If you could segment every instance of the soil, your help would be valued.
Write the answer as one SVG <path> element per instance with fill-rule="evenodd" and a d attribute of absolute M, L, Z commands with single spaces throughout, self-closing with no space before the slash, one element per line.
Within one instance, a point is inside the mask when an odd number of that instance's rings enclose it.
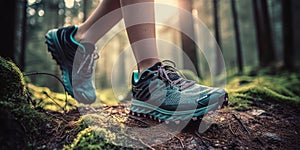
<path fill-rule="evenodd" d="M 267 101 L 253 101 L 253 102 L 249 109 L 240 111 L 229 108 L 218 110 L 218 114 L 212 125 L 203 133 L 199 133 L 197 123 L 191 124 L 184 130 L 172 136 L 168 141 L 158 144 L 145 144 L 142 137 L 138 140 L 143 143 L 146 148 L 153 149 L 287 149 L 300 149 L 299 142 L 300 144 L 300 111 L 297 106 L 285 105 L 285 104 Z M 49 125 L 46 132 L 48 137 L 47 139 L 36 144 L 50 149 L 57 148 L 61 148 L 65 145 L 71 144 L 79 131 L 77 121 L 81 115 L 78 110 L 74 110 L 64 114 L 53 112 L 46 112 L 55 119 Z M 129 116 L 128 108 L 130 104 L 123 104 L 118 106 L 105 106 L 97 108 L 83 107 L 77 109 L 84 109 L 85 109 L 87 114 L 92 114 L 103 110 L 117 118 L 126 118 L 125 125 L 146 128 L 157 124 L 159 123 L 148 118 L 133 116 Z M 164 134 L 170 131 L 163 130 L 161 135 L 167 135 Z M 146 138 L 148 135 L 142 135 Z"/>

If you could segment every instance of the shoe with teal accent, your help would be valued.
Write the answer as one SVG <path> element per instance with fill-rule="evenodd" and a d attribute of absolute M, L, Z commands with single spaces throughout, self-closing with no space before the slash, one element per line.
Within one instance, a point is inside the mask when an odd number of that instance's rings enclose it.
<path fill-rule="evenodd" d="M 74 36 L 79 28 L 76 26 L 71 26 L 58 29 L 53 29 L 48 32 L 45 37 L 47 46 L 48 46 L 48 50 L 51 54 L 53 58 L 57 63 L 59 65 L 62 72 L 62 78 L 63 82 L 68 94 L 75 98 L 78 102 L 86 104 L 90 104 L 95 102 L 96 98 L 95 87 L 93 83 L 92 76 L 93 71 L 95 62 L 95 60 L 99 58 L 94 45 L 89 43 L 80 43 L 75 40 Z"/>
<path fill-rule="evenodd" d="M 139 75 L 137 71 L 134 72 L 132 78 L 132 99 L 131 103 L 130 110 L 131 115 L 146 117 L 153 119 L 159 122 L 165 121 L 168 124 L 171 120 L 177 124 L 181 121 L 193 120 L 195 121 L 201 119 L 208 112 L 213 111 L 219 109 L 224 106 L 228 105 L 228 95 L 224 89 L 218 88 L 209 87 L 197 84 L 193 81 L 185 79 L 178 71 L 175 67 L 158 62 L 158 63 L 151 67 L 147 70 L 143 72 Z"/>

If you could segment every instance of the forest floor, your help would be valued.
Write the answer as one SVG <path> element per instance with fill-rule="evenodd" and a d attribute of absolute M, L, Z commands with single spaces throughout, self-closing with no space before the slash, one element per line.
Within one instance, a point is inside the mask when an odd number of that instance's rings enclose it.
<path fill-rule="evenodd" d="M 218 114 L 214 120 L 213 124 L 203 133 L 198 133 L 198 126 L 193 125 L 194 122 L 187 127 L 188 129 L 174 135 L 171 131 L 161 130 L 161 137 L 155 137 L 158 138 L 167 138 L 163 136 L 171 134 L 170 139 L 165 142 L 159 144 L 149 145 L 142 141 L 143 138 L 147 138 L 148 134 L 136 140 L 142 143 L 142 145 L 149 149 L 287 149 L 300 149 L 299 145 L 300 141 L 300 109 L 289 105 L 285 105 L 272 102 L 260 101 L 254 101 L 247 110 L 239 111 L 228 108 L 218 110 Z M 38 145 L 46 145 L 47 149 L 57 148 L 61 148 L 65 145 L 71 144 L 76 137 L 79 131 L 71 127 L 75 127 L 74 122 L 79 119 L 82 114 L 81 111 L 75 110 L 67 113 L 68 114 L 50 113 L 58 119 L 53 121 L 45 133 L 49 133 L 48 138 L 43 141 L 39 141 Z M 95 108 L 87 107 L 82 107 L 77 109 L 85 110 L 85 114 L 102 114 L 99 112 L 110 114 L 114 119 L 125 120 L 121 123 L 139 128 L 147 128 L 160 124 L 150 119 L 128 115 L 128 111 L 129 103 L 117 106 L 107 106 Z"/>
<path fill-rule="evenodd" d="M 134 148 L 157 149 L 287 149 L 299 149 L 300 138 L 300 73 L 284 73 L 268 75 L 264 74 L 236 76 L 229 77 L 226 87 L 229 97 L 229 107 L 218 110 L 204 119 L 195 121 L 191 120 L 186 125 L 182 121 L 179 126 L 172 122 L 168 124 L 164 122 L 160 123 L 149 118 L 129 115 L 130 101 L 117 102 L 111 90 L 103 91 L 99 97 L 98 106 L 77 105 L 74 99 L 61 93 L 52 92 L 49 88 L 35 86 L 29 82 L 15 65 L 0 58 L 0 122 L 0 149 L 130 149 Z M 185 76 L 192 79 L 197 77 Z"/>

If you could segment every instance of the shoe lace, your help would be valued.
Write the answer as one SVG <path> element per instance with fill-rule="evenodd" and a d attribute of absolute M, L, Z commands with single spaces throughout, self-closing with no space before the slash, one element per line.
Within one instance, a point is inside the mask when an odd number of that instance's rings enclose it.
<path fill-rule="evenodd" d="M 84 58 L 85 58 L 83 62 L 81 63 L 77 72 L 78 75 L 79 73 L 86 64 L 88 63 L 88 69 L 87 69 L 89 73 L 91 73 L 95 62 L 98 58 L 99 60 L 99 55 L 96 50 L 94 52 L 85 56 L 85 55 L 84 53 Z"/>
<path fill-rule="evenodd" d="M 163 63 L 167 62 L 172 64 L 174 65 L 170 65 L 164 64 L 163 65 L 158 67 L 158 70 L 153 71 L 154 74 L 158 74 L 157 75 L 156 77 L 160 77 L 163 81 L 170 85 L 170 86 L 172 89 L 175 85 L 178 86 L 180 91 L 181 91 L 195 84 L 197 82 L 190 80 L 186 79 L 186 78 L 179 70 L 175 68 L 176 66 L 174 62 L 170 60 L 164 60 Z M 169 75 L 170 74 L 176 74 L 178 77 L 178 79 L 172 80 Z"/>

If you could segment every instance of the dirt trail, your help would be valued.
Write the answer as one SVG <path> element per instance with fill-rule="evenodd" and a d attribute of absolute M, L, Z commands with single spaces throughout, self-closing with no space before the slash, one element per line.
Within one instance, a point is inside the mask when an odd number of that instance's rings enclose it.
<path fill-rule="evenodd" d="M 197 127 L 189 126 L 187 130 L 172 136 L 171 139 L 163 143 L 156 145 L 145 145 L 146 147 L 156 149 L 287 149 L 300 149 L 299 142 L 300 144 L 300 111 L 295 107 L 287 105 L 263 101 L 254 101 L 249 110 L 239 111 L 228 108 L 220 110 L 214 122 L 206 132 L 202 133 L 197 132 Z M 57 116 L 58 119 L 52 123 L 55 128 L 51 129 L 52 133 L 49 134 L 49 141 L 41 141 L 40 145 L 47 143 L 47 147 L 52 148 L 53 147 L 59 148 L 66 144 L 71 144 L 73 140 L 78 132 L 74 124 L 75 120 L 80 118 L 80 113 L 76 110 L 64 115 L 57 113 L 52 115 Z M 87 107 L 78 109 L 85 109 L 87 114 L 92 114 L 103 110 L 117 118 L 122 119 L 126 118 L 125 124 L 127 125 L 145 128 L 159 123 L 149 119 L 133 116 L 128 117 L 128 108 L 129 104 L 112 107 L 91 108 Z M 62 126 L 57 126 L 58 124 Z"/>

